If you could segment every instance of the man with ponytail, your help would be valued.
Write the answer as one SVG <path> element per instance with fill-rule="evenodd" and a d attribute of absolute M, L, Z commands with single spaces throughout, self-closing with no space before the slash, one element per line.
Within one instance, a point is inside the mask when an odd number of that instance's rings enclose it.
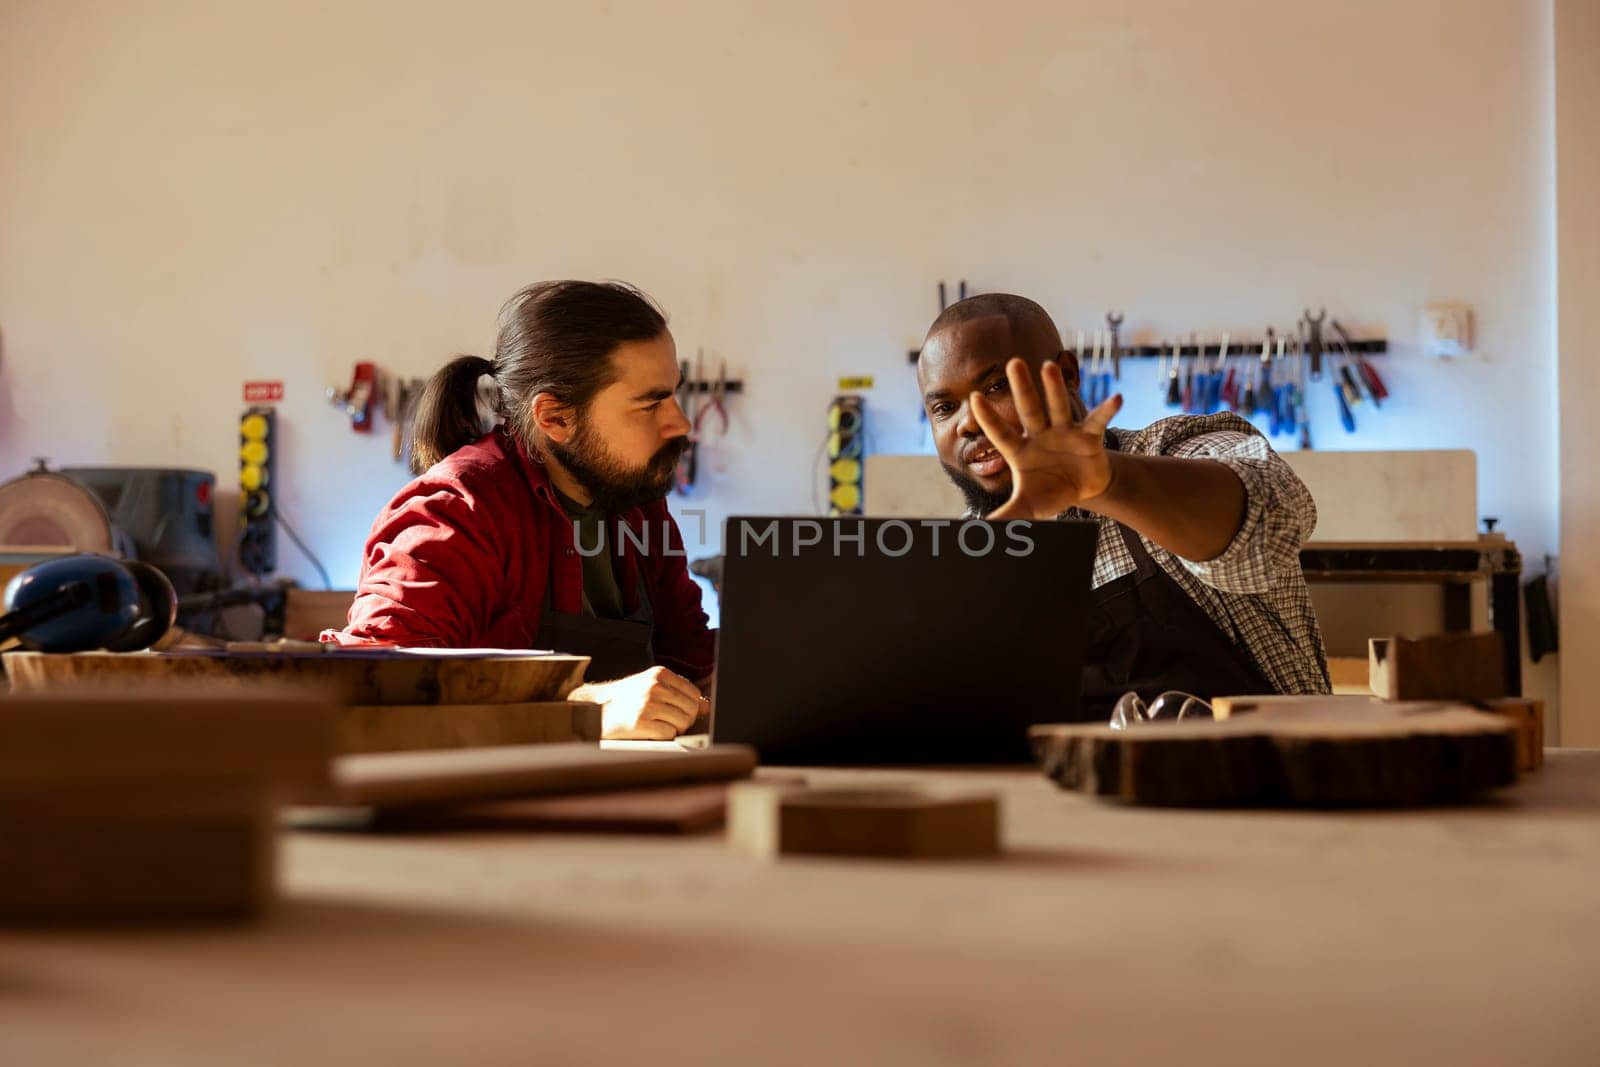
<path fill-rule="evenodd" d="M 669 739 L 691 727 L 710 708 L 703 691 L 713 670 L 714 639 L 687 567 L 681 535 L 664 502 L 691 427 L 674 398 L 680 372 L 675 346 L 663 314 L 644 294 L 624 284 L 558 281 L 533 284 L 514 295 L 502 310 L 494 359 L 461 355 L 434 375 L 419 402 L 414 425 L 413 466 L 419 476 L 400 491 L 377 518 L 367 541 L 359 585 L 346 628 L 323 636 L 344 646 L 549 648 L 592 656 L 588 679 L 572 697 L 602 703 L 604 734 L 612 738 Z"/>

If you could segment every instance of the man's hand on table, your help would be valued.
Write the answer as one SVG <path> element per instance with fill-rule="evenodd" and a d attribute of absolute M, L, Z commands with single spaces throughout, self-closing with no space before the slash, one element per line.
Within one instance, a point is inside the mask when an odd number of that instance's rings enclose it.
<path fill-rule="evenodd" d="M 701 716 L 709 713 L 710 702 L 694 683 L 664 667 L 656 666 L 639 673 L 609 682 L 584 684 L 573 690 L 568 699 L 598 703 L 602 706 L 602 738 L 610 740 L 670 740 L 689 729 Z"/>

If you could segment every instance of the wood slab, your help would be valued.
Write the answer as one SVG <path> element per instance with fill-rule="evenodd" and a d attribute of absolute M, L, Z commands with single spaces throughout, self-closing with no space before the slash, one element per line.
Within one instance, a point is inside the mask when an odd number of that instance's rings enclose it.
<path fill-rule="evenodd" d="M 1485 701 L 1507 696 L 1503 670 L 1502 637 L 1497 634 L 1445 633 L 1414 639 L 1396 637 L 1369 640 L 1369 679 L 1372 692 L 1386 700 L 1442 700 Z"/>
<path fill-rule="evenodd" d="M 355 705 L 338 709 L 335 716 L 334 750 L 338 755 L 568 742 L 599 742 L 602 728 L 600 705 L 586 702 L 549 702 L 460 705 Z"/>
<path fill-rule="evenodd" d="M 543 796 L 451 805 L 374 810 L 358 827 L 365 830 L 410 832 L 447 831 L 616 833 L 641 834 L 691 834 L 721 828 L 726 818 L 728 783 L 718 781 L 669 786 L 553 796 Z"/>
<path fill-rule="evenodd" d="M 364 705 L 525 703 L 563 700 L 580 683 L 589 658 L 580 656 L 504 653 L 432 655 L 412 650 L 348 649 L 328 652 L 230 653 L 213 650 L 187 650 L 166 652 L 49 654 L 28 652 L 6 653 L 3 660 L 14 693 L 39 693 L 62 687 L 111 689 L 122 693 L 131 687 L 205 685 L 211 687 L 253 688 L 265 684 L 290 685 L 317 693 L 332 703 Z"/>
<path fill-rule="evenodd" d="M 729 791 L 728 838 L 734 847 L 762 859 L 799 854 L 899 857 L 964 857 L 996 854 L 1000 851 L 999 804 L 994 794 L 939 796 L 911 788 L 810 788 L 760 782 L 735 784 Z"/>
<path fill-rule="evenodd" d="M 1517 729 L 1507 718 L 1455 705 L 1387 705 L 1358 698 L 1342 711 L 1328 711 L 1329 698 L 1314 698 L 1302 711 L 1282 702 L 1269 710 L 1216 721 L 1147 723 L 1124 731 L 1101 725 L 1042 725 L 1030 730 L 1035 753 L 1045 773 L 1065 789 L 1141 805 L 1197 807 L 1253 806 L 1388 807 L 1457 802 L 1514 782 L 1517 772 Z"/>
<path fill-rule="evenodd" d="M 755 750 L 742 745 L 713 745 L 706 749 L 653 752 L 603 751 L 596 745 L 574 743 L 343 756 L 334 761 L 331 780 L 325 787 L 307 790 L 297 798 L 302 804 L 383 808 L 429 805 L 527 796 L 564 794 L 709 781 L 725 781 L 749 776 L 757 765 Z"/>

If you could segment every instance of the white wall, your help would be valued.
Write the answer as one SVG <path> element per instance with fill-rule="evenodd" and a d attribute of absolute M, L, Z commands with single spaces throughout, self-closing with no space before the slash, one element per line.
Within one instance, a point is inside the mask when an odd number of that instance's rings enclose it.
<path fill-rule="evenodd" d="M 1346 437 L 1325 388 L 1314 395 L 1318 447 L 1478 449 L 1481 500 L 1535 561 L 1557 544 L 1550 3 L 1546 0 L 1310 0 L 727 3 L 309 3 L 0 3 L 0 472 L 20 471 L 28 459 L 203 465 L 230 479 L 241 379 L 286 378 L 284 508 L 347 585 L 370 517 L 404 476 L 387 458 L 387 435 L 357 440 L 320 395 L 360 358 L 421 376 L 458 350 L 487 350 L 498 304 L 522 282 L 550 276 L 623 276 L 649 289 L 669 308 L 682 350 L 704 349 L 750 383 L 699 500 L 713 511 L 810 511 L 822 413 L 840 373 L 875 373 L 871 429 L 880 450 L 915 450 L 921 434 L 906 354 L 934 314 L 937 278 L 1038 297 L 1069 331 L 1123 308 L 1133 335 L 1286 326 L 1308 305 L 1393 340 L 1383 363 L 1395 400 Z M 1456 366 L 1424 363 L 1413 344 L 1419 305 L 1432 299 L 1468 300 L 1478 312 L 1480 355 Z M 1162 415 L 1149 365 L 1129 374 L 1127 424 Z M 311 576 L 285 542 L 290 569 Z"/>

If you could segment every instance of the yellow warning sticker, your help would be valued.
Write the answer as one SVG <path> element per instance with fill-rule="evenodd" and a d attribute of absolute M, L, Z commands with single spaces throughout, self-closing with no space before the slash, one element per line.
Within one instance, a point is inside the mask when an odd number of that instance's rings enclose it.
<path fill-rule="evenodd" d="M 852 377 L 842 377 L 838 379 L 838 389 L 842 391 L 869 389 L 874 386 L 874 378 L 870 376 L 854 376 Z"/>

